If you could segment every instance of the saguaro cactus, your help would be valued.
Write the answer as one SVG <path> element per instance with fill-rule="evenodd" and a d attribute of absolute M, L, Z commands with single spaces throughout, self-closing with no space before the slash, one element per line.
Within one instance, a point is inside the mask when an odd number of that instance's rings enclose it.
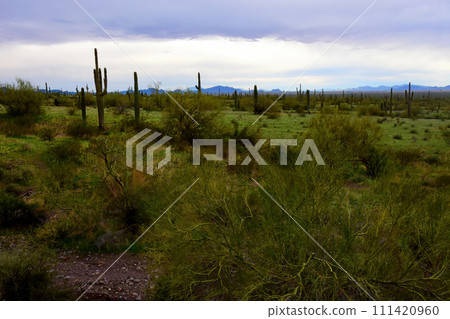
<path fill-rule="evenodd" d="M 324 91 L 322 88 L 322 91 L 320 95 L 321 107 L 322 108 L 323 108 L 325 99 Z"/>
<path fill-rule="evenodd" d="M 254 100 L 254 107 L 255 113 L 258 109 L 258 94 L 257 85 L 254 85 L 254 90 L 253 94 Z"/>
<path fill-rule="evenodd" d="M 139 98 L 139 94 L 138 81 L 137 72 L 134 72 L 134 104 L 135 120 L 138 121 L 139 121 L 140 115 Z"/>
<path fill-rule="evenodd" d="M 46 81 L 45 83 L 45 93 L 46 91 L 45 95 L 47 99 L 48 97 L 48 85 Z"/>
<path fill-rule="evenodd" d="M 411 92 L 411 82 L 409 82 L 409 87 L 408 92 L 406 89 L 405 92 L 405 98 L 407 106 L 408 116 L 409 118 L 411 115 L 411 106 L 414 94 L 414 92 Z"/>
<path fill-rule="evenodd" d="M 308 112 L 309 113 L 310 113 L 309 108 L 310 110 L 310 90 L 308 90 L 310 89 L 306 90 L 306 109 Z"/>
<path fill-rule="evenodd" d="M 80 104 L 82 112 L 82 118 L 84 127 L 86 124 L 86 110 L 85 95 L 85 91 L 83 86 L 81 89 L 81 91 Z"/>
<path fill-rule="evenodd" d="M 198 91 L 199 96 L 201 93 L 201 76 L 199 71 L 198 74 L 198 85 L 195 86 Z"/>
<path fill-rule="evenodd" d="M 95 61 L 95 69 L 93 70 L 94 74 L 94 79 L 96 90 L 96 95 L 98 115 L 99 125 L 99 130 L 104 130 L 104 109 L 103 98 L 107 93 L 107 70 L 108 69 L 104 68 L 104 78 L 102 82 L 102 77 L 101 70 L 98 66 L 98 57 L 97 50 L 95 47 L 94 51 Z"/>
<path fill-rule="evenodd" d="M 393 89 L 391 86 L 390 94 L 389 107 L 390 115 L 392 115 L 393 105 Z"/>

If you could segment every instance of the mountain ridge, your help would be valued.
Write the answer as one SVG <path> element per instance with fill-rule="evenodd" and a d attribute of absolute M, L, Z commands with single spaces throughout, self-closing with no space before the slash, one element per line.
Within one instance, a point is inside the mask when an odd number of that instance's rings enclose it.
<path fill-rule="evenodd" d="M 361 86 L 356 88 L 338 89 L 324 89 L 325 92 L 340 92 L 344 91 L 349 92 L 389 92 L 392 88 L 394 92 L 408 90 L 410 84 L 403 84 L 399 85 L 387 86 L 383 85 L 374 87 L 375 86 Z M 236 91 L 238 93 L 248 93 L 249 89 L 236 88 L 229 86 L 216 85 L 208 88 L 202 88 L 202 93 L 209 94 L 232 94 Z M 428 86 L 411 84 L 411 90 L 416 91 L 428 91 L 433 92 L 450 91 L 450 85 L 444 86 Z M 281 94 L 283 91 L 279 89 L 266 90 L 262 89 L 258 89 L 258 92 L 262 93 L 277 94 Z M 180 89 L 169 91 L 170 92 L 197 92 L 196 87 L 190 87 L 182 90 Z M 138 90 L 139 92 L 148 95 L 155 94 L 155 89 L 151 88 Z M 72 95 L 77 93 L 70 91 L 62 91 L 57 89 L 49 91 L 52 93 L 60 93 Z M 129 90 L 120 90 L 111 92 L 112 93 L 118 92 L 125 95 Z M 293 94 L 297 91 L 288 91 L 287 94 Z M 164 91 L 160 89 L 159 93 L 163 95 Z M 40 89 L 42 93 L 46 90 Z M 319 92 L 322 89 L 315 89 Z M 314 91 L 311 88 L 310 91 Z M 250 92 L 252 92 L 251 88 Z"/>

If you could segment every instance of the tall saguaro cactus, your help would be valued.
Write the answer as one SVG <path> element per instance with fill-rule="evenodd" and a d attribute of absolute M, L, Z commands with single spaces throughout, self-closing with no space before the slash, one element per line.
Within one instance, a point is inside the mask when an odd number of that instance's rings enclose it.
<path fill-rule="evenodd" d="M 85 95 L 85 91 L 83 86 L 81 89 L 81 91 L 80 104 L 82 112 L 82 117 L 83 125 L 86 126 L 86 110 Z"/>
<path fill-rule="evenodd" d="M 308 90 L 310 89 L 306 90 L 306 109 L 308 112 L 309 113 L 310 113 L 309 108 L 310 110 L 310 90 Z"/>
<path fill-rule="evenodd" d="M 253 94 L 254 100 L 254 110 L 257 111 L 258 109 L 258 92 L 257 85 L 254 85 L 254 90 Z"/>
<path fill-rule="evenodd" d="M 411 106 L 414 94 L 414 92 L 411 92 L 411 82 L 409 82 L 409 87 L 408 92 L 406 89 L 405 92 L 405 98 L 407 106 L 408 116 L 409 118 L 411 115 Z"/>
<path fill-rule="evenodd" d="M 239 101 L 237 91 L 235 90 L 233 94 L 234 102 L 234 106 L 235 110 L 239 110 Z"/>
<path fill-rule="evenodd" d="M 389 109 L 390 115 L 392 115 L 393 107 L 393 89 L 391 86 L 390 94 L 389 105 Z"/>
<path fill-rule="evenodd" d="M 199 71 L 198 74 L 198 85 L 195 86 L 198 91 L 199 96 L 201 93 L 201 76 Z"/>
<path fill-rule="evenodd" d="M 323 109 L 325 98 L 324 91 L 322 88 L 322 91 L 320 95 L 319 94 L 321 105 L 321 109 Z"/>
<path fill-rule="evenodd" d="M 94 51 L 95 61 L 95 68 L 93 71 L 94 75 L 94 79 L 96 91 L 97 108 L 98 112 L 99 128 L 100 130 L 104 130 L 104 109 L 103 98 L 107 93 L 107 70 L 108 69 L 104 68 L 104 78 L 102 79 L 101 69 L 98 66 L 98 57 L 97 50 L 95 47 Z"/>
<path fill-rule="evenodd" d="M 139 92 L 138 81 L 137 72 L 134 72 L 134 106 L 135 118 L 136 122 L 138 122 L 140 117 L 139 97 Z"/>

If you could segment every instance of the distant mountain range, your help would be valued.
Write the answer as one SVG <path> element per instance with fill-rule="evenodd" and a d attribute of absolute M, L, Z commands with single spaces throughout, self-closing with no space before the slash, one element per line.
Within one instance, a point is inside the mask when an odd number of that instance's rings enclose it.
<path fill-rule="evenodd" d="M 202 93 L 215 95 L 220 93 L 221 94 L 232 94 L 236 91 L 238 93 L 247 93 L 250 91 L 247 89 L 235 88 L 228 86 L 220 86 L 216 86 L 208 88 L 202 88 Z M 363 86 L 355 88 L 348 88 L 344 91 L 351 92 L 387 92 L 391 90 L 391 86 L 380 86 L 376 87 L 368 86 Z M 411 89 L 415 91 L 450 91 L 450 85 L 442 87 L 432 86 L 415 85 L 411 85 Z M 392 86 L 393 91 L 403 91 L 408 89 L 409 84 L 403 84 L 401 85 L 396 85 Z M 273 89 L 269 91 L 267 90 L 259 90 L 260 93 L 281 94 L 283 91 L 279 89 Z M 195 87 L 191 87 L 183 90 L 176 90 L 174 91 L 187 92 L 197 92 L 197 89 Z M 140 90 L 140 92 L 146 94 L 150 95 L 155 93 L 155 89 L 149 89 Z M 75 92 L 71 92 L 58 90 L 51 90 L 52 93 L 63 93 L 71 95 L 75 94 Z M 325 89 L 326 92 L 338 92 L 343 90 L 341 89 L 339 90 L 335 89 Z M 122 95 L 127 93 L 126 89 L 125 91 L 119 91 Z M 291 94 L 295 93 L 295 91 L 289 91 L 286 93 Z M 163 89 L 158 91 L 160 94 L 164 93 Z M 40 91 L 44 92 L 46 91 L 41 89 Z"/>
<path fill-rule="evenodd" d="M 390 91 L 391 87 L 389 86 L 380 86 L 376 87 L 366 86 L 356 88 L 346 89 L 346 91 L 359 92 L 377 92 Z M 431 86 L 415 85 L 411 84 L 411 90 L 420 91 L 450 91 L 450 85 L 443 87 Z M 403 91 L 408 89 L 409 88 L 409 84 L 404 84 L 400 85 L 396 85 L 392 86 L 393 91 Z"/>

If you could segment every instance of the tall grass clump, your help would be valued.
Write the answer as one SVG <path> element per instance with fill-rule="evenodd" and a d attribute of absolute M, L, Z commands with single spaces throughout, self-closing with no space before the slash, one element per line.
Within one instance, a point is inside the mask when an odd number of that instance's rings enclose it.
<path fill-rule="evenodd" d="M 44 252 L 39 249 L 35 250 L 19 248 L 20 249 L 13 252 L 0 252 L 0 299 L 11 301 L 26 301 L 63 300 L 67 300 L 72 297 L 70 291 L 65 288 L 57 287 L 54 282 L 50 271 L 51 267 L 47 260 L 48 258 Z"/>

